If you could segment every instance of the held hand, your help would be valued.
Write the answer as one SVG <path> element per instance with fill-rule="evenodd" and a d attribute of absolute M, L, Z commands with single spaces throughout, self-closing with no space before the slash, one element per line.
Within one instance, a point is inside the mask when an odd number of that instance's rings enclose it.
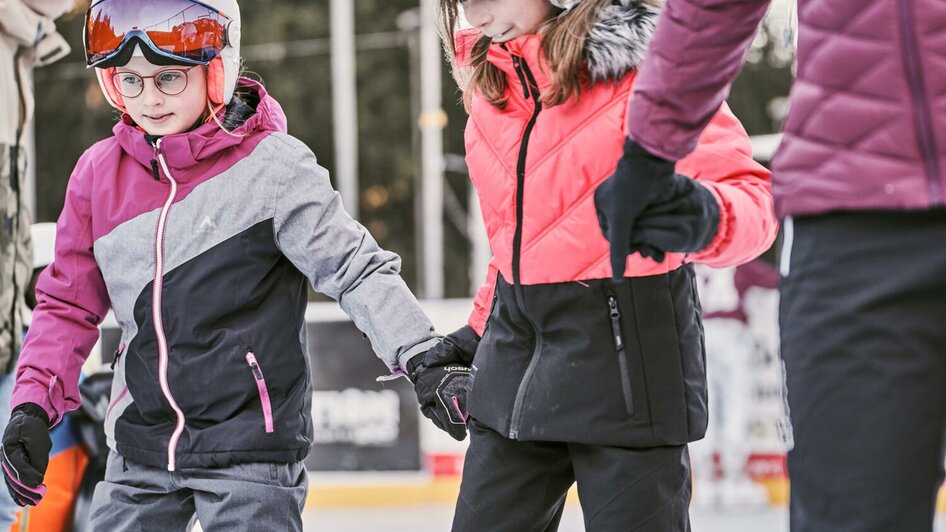
<path fill-rule="evenodd" d="M 459 364 L 444 366 L 425 367 L 421 361 L 414 375 L 414 385 L 422 413 L 439 428 L 458 441 L 462 441 L 467 436 L 466 424 L 467 418 L 466 397 L 473 384 L 473 367 Z"/>
<path fill-rule="evenodd" d="M 695 252 L 704 249 L 716 236 L 720 220 L 720 208 L 714 196 L 707 188 L 691 178 L 675 173 L 670 180 L 670 186 L 663 191 L 660 197 L 656 197 L 640 216 L 637 221 L 630 239 L 632 250 L 637 250 L 644 256 L 662 262 L 665 252 Z"/>
<path fill-rule="evenodd" d="M 480 338 L 468 325 L 447 336 L 439 343 L 425 353 L 416 356 L 408 362 L 408 375 L 414 386 L 422 412 L 439 428 L 443 430 L 456 440 L 461 441 L 466 437 L 467 408 L 466 403 L 467 395 L 472 386 L 475 369 L 471 364 Z"/>
<path fill-rule="evenodd" d="M 635 225 L 641 215 L 654 198 L 661 196 L 673 175 L 675 163 L 655 156 L 630 139 L 626 139 L 623 154 L 614 173 L 596 189 L 594 198 L 599 224 L 605 237 L 610 243 L 610 255 L 613 279 L 618 280 L 623 279 L 628 254 L 638 250 L 631 247 Z"/>
<path fill-rule="evenodd" d="M 33 403 L 25 403 L 16 407 L 4 432 L 0 449 L 0 464 L 9 493 L 15 502 L 21 506 L 35 506 L 45 496 L 46 488 L 42 483 L 48 465 L 49 455 L 52 445 L 49 433 L 47 413 L 41 407 Z"/>

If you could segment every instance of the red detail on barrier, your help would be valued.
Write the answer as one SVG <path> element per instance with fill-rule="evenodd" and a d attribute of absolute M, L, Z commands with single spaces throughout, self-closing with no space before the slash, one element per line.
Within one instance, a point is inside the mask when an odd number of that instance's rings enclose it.
<path fill-rule="evenodd" d="M 783 479 L 787 478 L 786 455 L 778 453 L 754 453 L 749 455 L 746 465 L 746 473 L 754 480 L 764 480 Z M 428 454 L 424 457 L 428 471 L 436 477 L 461 475 L 463 466 L 464 455 L 443 453 L 439 454 Z"/>
<path fill-rule="evenodd" d="M 787 478 L 787 468 L 786 455 L 779 453 L 764 454 L 758 453 L 754 453 L 749 456 L 746 466 L 746 472 L 751 479 L 756 480 L 762 480 L 783 479 Z"/>
<path fill-rule="evenodd" d="M 427 469 L 430 473 L 436 477 L 453 476 L 458 476 L 462 474 L 464 458 L 464 454 L 426 454 L 425 458 Z"/>

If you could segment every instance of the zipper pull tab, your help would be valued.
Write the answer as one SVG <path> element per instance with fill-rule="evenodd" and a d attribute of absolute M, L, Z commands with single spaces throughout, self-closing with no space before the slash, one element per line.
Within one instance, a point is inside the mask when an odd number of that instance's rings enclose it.
<path fill-rule="evenodd" d="M 609 296 L 608 300 L 610 312 L 610 316 L 612 325 L 612 331 L 614 336 L 615 346 L 618 351 L 622 350 L 624 346 L 620 323 L 620 313 L 616 300 L 613 296 Z"/>
<path fill-rule="evenodd" d="M 111 362 L 110 369 L 114 371 L 115 367 L 123 353 L 125 346 L 124 344 L 121 344 L 116 350 L 113 354 L 113 361 Z"/>
<path fill-rule="evenodd" d="M 526 100 L 530 99 L 530 94 L 527 82 L 522 71 L 521 61 L 519 57 L 520 56 L 512 55 L 513 62 L 514 68 L 520 81 L 522 88 L 523 92 L 523 96 Z"/>
<path fill-rule="evenodd" d="M 160 179 L 158 161 L 153 159 L 150 162 L 152 172 L 152 176 L 155 181 L 159 181 Z"/>
<path fill-rule="evenodd" d="M 245 357 L 247 361 L 252 373 L 254 377 L 257 381 L 262 381 L 263 377 L 262 373 L 260 369 L 254 353 L 252 352 L 248 352 Z"/>

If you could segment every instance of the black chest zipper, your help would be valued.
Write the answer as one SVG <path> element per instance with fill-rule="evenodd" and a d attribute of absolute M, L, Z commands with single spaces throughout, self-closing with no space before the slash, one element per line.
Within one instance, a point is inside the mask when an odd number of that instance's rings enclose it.
<path fill-rule="evenodd" d="M 519 311 L 534 333 L 533 354 L 519 384 L 511 416 L 509 435 L 510 439 L 518 439 L 522 413 L 522 408 L 528 386 L 534 373 L 541 355 L 541 335 L 538 328 L 529 316 L 525 303 L 520 271 L 523 222 L 523 202 L 526 162 L 529 140 L 542 107 L 537 83 L 527 63 L 520 56 L 512 55 L 513 64 L 523 87 L 523 94 L 526 100 L 531 99 L 534 103 L 533 112 L 523 132 L 522 136 L 517 164 L 516 227 L 513 242 L 512 269 L 514 290 Z"/>

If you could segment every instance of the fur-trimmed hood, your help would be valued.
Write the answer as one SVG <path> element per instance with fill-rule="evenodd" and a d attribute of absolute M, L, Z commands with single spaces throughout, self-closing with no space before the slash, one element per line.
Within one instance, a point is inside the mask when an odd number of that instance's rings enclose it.
<path fill-rule="evenodd" d="M 637 68 L 645 57 L 648 45 L 654 31 L 660 10 L 637 0 L 613 0 L 611 4 L 601 9 L 598 19 L 590 31 L 585 47 L 585 57 L 591 83 L 618 79 Z M 483 36 L 478 29 L 468 29 L 455 33 L 456 51 L 456 64 L 462 66 L 467 64 L 474 44 Z M 537 44 L 541 37 L 534 35 L 528 35 L 509 41 L 506 45 L 511 48 L 531 48 L 526 43 Z M 559 16 L 570 16 L 569 10 Z"/>
<path fill-rule="evenodd" d="M 637 68 L 645 57 L 648 45 L 654 31 L 660 10 L 637 0 L 614 0 L 611 4 L 600 11 L 597 23 L 591 29 L 585 48 L 585 56 L 591 81 L 596 82 L 621 78 L 630 71 Z M 569 16 L 567 12 L 561 16 Z"/>

